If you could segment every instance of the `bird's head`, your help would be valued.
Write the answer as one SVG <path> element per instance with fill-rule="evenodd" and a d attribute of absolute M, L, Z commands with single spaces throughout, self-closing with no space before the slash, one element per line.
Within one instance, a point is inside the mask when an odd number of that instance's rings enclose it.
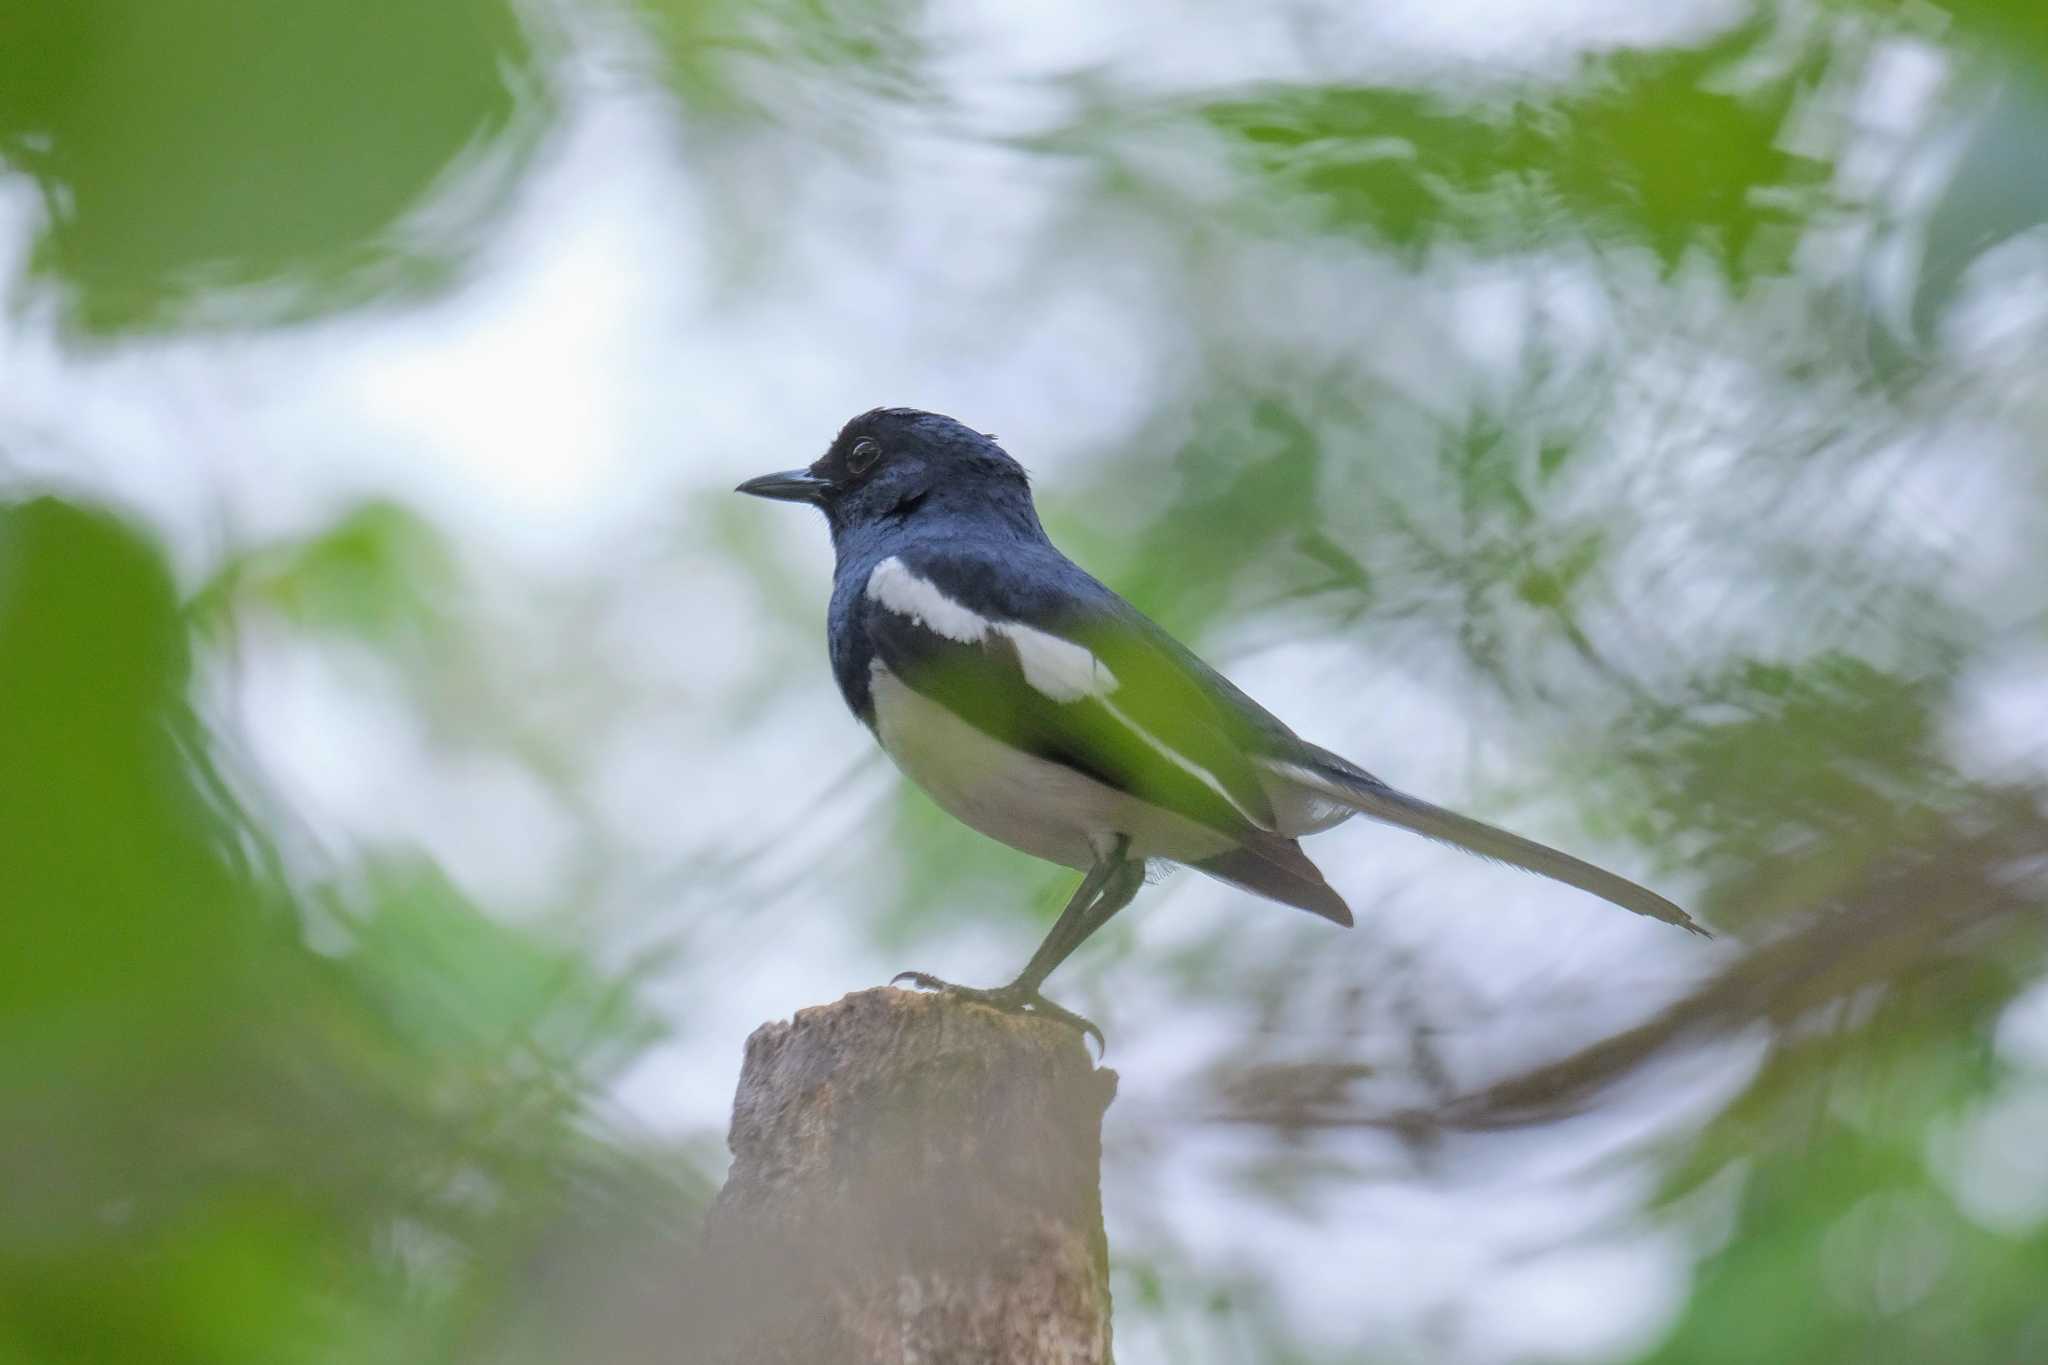
<path fill-rule="evenodd" d="M 835 533 L 930 514 L 970 513 L 1013 522 L 1037 532 L 1025 470 L 990 437 L 944 415 L 907 408 L 877 408 L 854 418 L 843 427 L 825 454 L 809 467 L 771 473 L 741 483 L 736 491 L 766 498 L 813 503 L 824 511 Z"/>

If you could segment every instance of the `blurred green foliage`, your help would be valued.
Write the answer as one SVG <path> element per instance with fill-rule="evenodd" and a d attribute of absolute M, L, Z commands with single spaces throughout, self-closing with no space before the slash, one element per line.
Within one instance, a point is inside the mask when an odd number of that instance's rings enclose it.
<path fill-rule="evenodd" d="M 457 573 L 443 542 L 416 513 L 388 501 L 360 505 L 320 532 L 288 542 L 244 549 L 232 556 L 194 598 L 190 610 L 197 625 L 206 630 L 232 629 L 238 612 L 258 608 L 275 613 L 298 629 L 340 633 L 386 644 L 433 629 L 439 620 L 441 603 L 453 590 Z"/>
<path fill-rule="evenodd" d="M 619 1202 L 689 1220 L 695 1189 L 592 1127 L 591 1092 L 651 1035 L 629 993 L 575 956 L 484 916 L 431 868 L 385 861 L 334 869 L 303 891 L 282 877 L 268 839 L 215 771 L 211 740 L 192 713 L 189 626 L 157 550 L 110 515 L 45 497 L 0 509 L 0 859 L 6 870 L 6 913 L 0 916 L 0 1083 L 10 1127 L 0 1171 L 0 1358 L 10 1362 L 428 1359 L 460 1354 L 518 1310 L 536 1261 L 573 1218 L 566 1194 L 597 1171 L 634 1190 Z"/>
<path fill-rule="evenodd" d="M 2035 1358 L 2048 1343 L 2048 1307 L 2039 1291 L 2048 1271 L 2048 1226 L 2037 1216 L 2001 1217 L 1997 1201 L 2029 1199 L 2017 1152 L 1959 1142 L 1973 1126 L 2044 1096 L 2044 1076 L 1996 1046 L 2003 1011 L 2048 968 L 2048 900 L 2030 867 L 2048 835 L 2048 814 L 2038 794 L 1980 792 L 1955 816 L 1968 835 L 1942 834 L 1928 818 L 1919 837 L 1952 841 L 1869 851 L 1853 885 L 1818 886 L 1811 901 L 1841 906 L 1834 921 L 1811 928 L 1803 951 L 1760 960 L 1739 979 L 1772 1025 L 1769 1054 L 1745 1093 L 1712 1123 L 1673 1175 L 1674 1192 L 1719 1172 L 1735 1173 L 1738 1186 L 1723 1243 L 1706 1258 L 1685 1316 L 1654 1360 L 1732 1362 L 1782 1355 L 1829 1361 L 2009 1361 Z"/>
<path fill-rule="evenodd" d="M 923 99 L 933 92 L 923 73 L 931 48 L 922 35 L 927 6 L 917 0 L 859 0 L 829 5 L 820 0 L 640 0 L 640 13 L 665 60 L 660 72 L 692 114 L 748 120 L 811 122 L 827 106 L 863 94 L 895 99 Z M 857 137 L 857 126 L 846 126 L 840 132 Z"/>
<path fill-rule="evenodd" d="M 1365 233 L 1412 256 L 1452 235 L 1497 249 L 1527 247 L 1556 239 L 1562 226 L 1598 239 L 1634 240 L 1674 269 L 1688 250 L 1705 250 L 1736 278 L 1784 269 L 1793 234 L 1765 232 L 1801 204 L 1818 207 L 1826 167 L 1783 149 L 1786 115 L 1798 91 L 1813 82 L 1818 55 L 1773 60 L 1762 76 L 1747 73 L 1778 44 L 1771 25 L 1755 20 L 1693 50 L 1620 53 L 1590 62 L 1564 87 L 1515 93 L 1474 91 L 1467 102 L 1432 93 L 1364 87 L 1292 87 L 1208 106 L 1203 115 L 1242 145 L 1251 165 L 1281 194 L 1314 202 L 1330 226 Z"/>
<path fill-rule="evenodd" d="M 528 34 L 507 1 L 309 0 L 286 5 L 210 0 L 167 6 L 144 0 L 32 1 L 0 7 L 0 157 L 34 176 L 48 213 L 34 258 L 37 269 L 64 282 L 75 321 L 92 330 L 167 323 L 201 314 L 214 291 L 238 285 L 241 315 L 287 316 L 443 277 L 493 198 L 477 184 L 466 189 L 472 221 L 408 232 L 403 223 L 429 190 L 458 172 L 503 183 L 505 164 L 536 131 L 545 87 Z"/>

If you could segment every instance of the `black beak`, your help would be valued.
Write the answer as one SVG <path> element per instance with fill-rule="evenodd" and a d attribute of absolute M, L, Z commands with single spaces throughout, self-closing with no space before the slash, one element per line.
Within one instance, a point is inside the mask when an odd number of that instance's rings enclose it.
<path fill-rule="evenodd" d="M 746 481 L 736 487 L 737 492 L 770 499 L 800 502 L 821 503 L 834 487 L 830 481 L 814 475 L 808 470 L 800 468 L 763 475 Z"/>

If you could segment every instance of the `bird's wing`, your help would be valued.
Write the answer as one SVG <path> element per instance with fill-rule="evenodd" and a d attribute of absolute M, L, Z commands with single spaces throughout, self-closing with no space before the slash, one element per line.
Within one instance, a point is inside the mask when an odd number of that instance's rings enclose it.
<path fill-rule="evenodd" d="M 880 562 L 867 580 L 860 615 L 877 660 L 906 684 L 994 738 L 1222 832 L 1237 834 L 1276 829 L 1274 810 L 1255 760 L 1255 738 L 1203 669 L 1120 599 L 1055 553 L 1020 552 L 1027 558 L 950 548 L 900 553 Z"/>

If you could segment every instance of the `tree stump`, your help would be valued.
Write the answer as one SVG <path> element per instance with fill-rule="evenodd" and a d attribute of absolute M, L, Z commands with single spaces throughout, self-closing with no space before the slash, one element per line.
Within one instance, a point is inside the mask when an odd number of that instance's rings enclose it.
<path fill-rule="evenodd" d="M 748 1041 L 729 1137 L 734 1166 L 706 1221 L 699 1287 L 712 1289 L 708 1359 L 731 1365 L 966 1365 L 1106 1365 L 1111 1358 L 1107 1253 L 1099 1202 L 1100 1122 L 1116 1088 L 1115 1072 L 1094 1067 L 1083 1039 L 1067 1027 L 948 997 L 879 988 L 758 1028 Z"/>

